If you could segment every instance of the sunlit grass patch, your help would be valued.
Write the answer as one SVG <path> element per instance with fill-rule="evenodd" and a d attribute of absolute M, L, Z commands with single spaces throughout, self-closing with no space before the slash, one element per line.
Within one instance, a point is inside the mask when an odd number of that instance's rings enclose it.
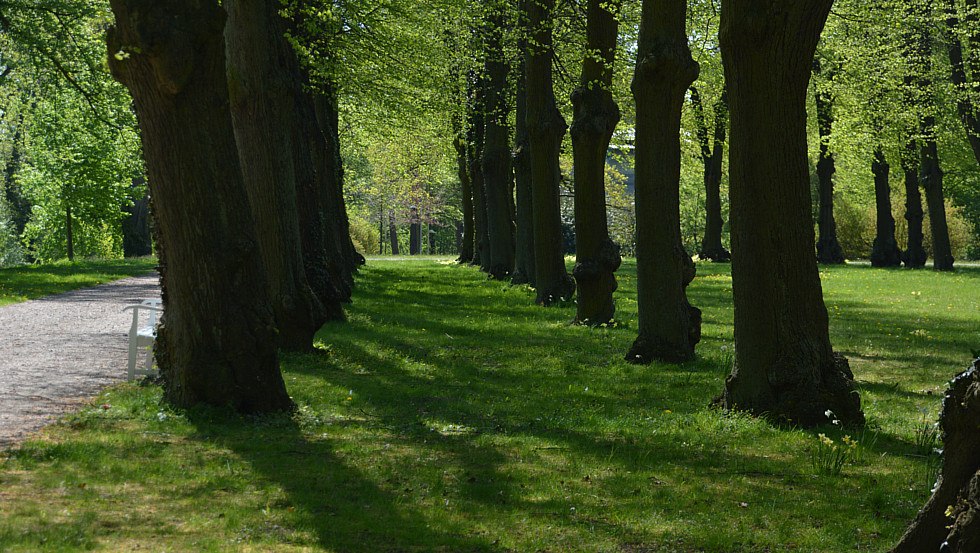
<path fill-rule="evenodd" d="M 72 262 L 65 261 L 47 264 L 16 267 L 0 269 L 0 306 L 105 283 L 122 278 L 144 274 L 152 271 L 157 262 L 153 257 L 121 260 L 87 260 Z"/>

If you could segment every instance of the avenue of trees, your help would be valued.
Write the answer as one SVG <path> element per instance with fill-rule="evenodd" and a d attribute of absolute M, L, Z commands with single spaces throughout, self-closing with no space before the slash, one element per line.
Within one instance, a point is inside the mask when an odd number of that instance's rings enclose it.
<path fill-rule="evenodd" d="M 313 352 L 315 334 L 327 320 L 342 320 L 364 253 L 453 253 L 495 279 L 532 286 L 542 307 L 576 301 L 575 323 L 596 326 L 615 324 L 616 274 L 624 252 L 636 256 L 639 319 L 636 340 L 624 357 L 629 363 L 682 363 L 695 357 L 703 315 L 685 294 L 697 271 L 693 257 L 732 264 L 736 346 L 734 364 L 719 401 L 726 407 L 805 427 L 828 423 L 863 424 L 864 416 L 847 359 L 833 350 L 818 266 L 861 256 L 880 266 L 954 270 L 957 257 L 977 254 L 980 213 L 980 16 L 976 0 L 889 0 L 870 4 L 853 0 L 499 0 L 379 1 L 250 0 L 0 1 L 0 84 L 4 194 L 0 209 L 0 260 L 150 253 L 128 245 L 152 230 L 166 309 L 155 348 L 167 400 L 180 408 L 205 403 L 256 414 L 292 408 L 278 365 L 278 350 Z M 976 449 L 964 448 L 947 466 L 977 468 Z M 952 551 L 970 551 L 968 516 Z M 948 521 L 929 515 L 929 539 L 934 542 Z M 568 251 L 576 255 L 572 272 L 565 265 Z M 976 485 L 963 493 L 976 502 Z"/>

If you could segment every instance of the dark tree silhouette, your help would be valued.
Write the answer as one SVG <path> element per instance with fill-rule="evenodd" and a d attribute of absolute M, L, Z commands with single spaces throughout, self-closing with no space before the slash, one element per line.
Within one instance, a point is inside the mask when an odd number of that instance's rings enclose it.
<path fill-rule="evenodd" d="M 699 254 L 702 259 L 709 259 L 714 262 L 729 262 L 732 254 L 722 245 L 723 223 L 720 186 L 723 174 L 723 164 L 727 127 L 728 111 L 726 97 L 723 92 L 714 108 L 714 128 L 713 137 L 709 137 L 709 131 L 702 99 L 699 90 L 695 87 L 691 87 L 691 101 L 697 124 L 697 134 L 704 171 L 705 199 L 705 229 Z"/>

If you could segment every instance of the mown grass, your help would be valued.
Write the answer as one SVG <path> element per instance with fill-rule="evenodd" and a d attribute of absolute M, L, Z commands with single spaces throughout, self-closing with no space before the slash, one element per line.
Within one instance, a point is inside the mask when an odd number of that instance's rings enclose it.
<path fill-rule="evenodd" d="M 111 281 L 152 271 L 157 261 L 153 258 L 138 258 L 136 259 L 63 261 L 53 263 L 6 268 L 0 269 L 0 306 L 105 283 Z"/>
<path fill-rule="evenodd" d="M 980 337 L 980 270 L 950 274 L 848 267 L 822 270 L 835 347 L 850 356 L 870 423 L 862 430 L 783 428 L 708 407 L 727 374 L 732 344 L 731 280 L 726 266 L 701 265 L 689 296 L 706 314 L 698 360 L 681 366 L 631 366 L 620 360 L 635 336 L 635 269 L 628 261 L 620 273 L 619 327 L 592 330 L 568 325 L 572 308 L 537 309 L 529 289 L 487 281 L 475 269 L 430 261 L 376 262 L 363 269 L 348 324 L 332 324 L 320 332 L 324 352 L 283 358 L 286 383 L 299 408 L 294 415 L 245 419 L 216 409 L 174 413 L 161 405 L 158 387 L 126 385 L 109 390 L 93 404 L 9 453 L 0 470 L 0 551 L 133 551 L 506 551 L 730 552 L 735 551 L 884 551 L 894 544 L 930 491 L 937 458 L 917 436 L 936 417 L 946 380 L 965 366 Z M 828 475 L 810 463 L 822 432 L 838 443 L 845 432 L 860 442 L 838 476 Z"/>

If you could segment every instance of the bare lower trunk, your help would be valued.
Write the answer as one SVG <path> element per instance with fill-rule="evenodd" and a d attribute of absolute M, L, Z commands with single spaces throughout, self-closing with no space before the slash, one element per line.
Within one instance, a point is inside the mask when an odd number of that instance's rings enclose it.
<path fill-rule="evenodd" d="M 409 253 L 414 256 L 421 254 L 421 224 L 419 217 L 418 209 L 413 206 L 410 210 L 409 241 Z"/>
<path fill-rule="evenodd" d="M 485 270 L 490 262 L 490 247 L 483 173 L 481 166 L 481 162 L 483 154 L 485 133 L 484 96 L 483 87 L 478 81 L 471 92 L 471 106 L 469 132 L 468 157 L 469 171 L 473 196 L 474 222 L 474 254 L 472 263 L 479 266 Z"/>
<path fill-rule="evenodd" d="M 393 214 L 389 214 L 389 235 L 391 250 L 391 254 L 395 256 L 400 255 L 398 239 L 398 235 L 397 228 L 395 222 L 395 218 Z"/>
<path fill-rule="evenodd" d="M 614 274 L 621 264 L 619 248 L 609 237 L 606 209 L 605 178 L 606 159 L 610 141 L 620 118 L 619 107 L 613 99 L 611 90 L 618 32 L 619 1 L 589 0 L 587 11 L 587 55 L 583 63 L 583 70 L 579 85 L 572 94 L 574 118 L 571 128 L 574 158 L 576 251 L 577 257 L 573 274 L 578 288 L 576 322 L 595 326 L 608 323 L 613 320 L 615 313 L 613 294 L 618 286 Z"/>
<path fill-rule="evenodd" d="M 834 176 L 836 172 L 836 163 L 834 154 L 830 151 L 829 146 L 834 121 L 832 96 L 826 91 L 818 88 L 815 92 L 815 101 L 820 141 L 820 154 L 816 169 L 819 186 L 819 210 L 818 223 L 819 237 L 816 248 L 818 262 L 822 264 L 843 264 L 845 261 L 843 252 L 837 236 L 837 230 L 834 214 Z M 813 64 L 815 76 L 821 74 L 821 66 L 819 60 L 814 60 Z"/>
<path fill-rule="evenodd" d="M 462 210 L 463 219 L 459 224 L 460 228 L 458 250 L 459 254 L 458 263 L 469 263 L 473 261 L 474 251 L 474 217 L 473 194 L 468 164 L 466 138 L 462 126 L 462 116 L 454 117 L 454 127 L 455 133 L 454 146 L 456 153 L 457 172 L 460 183 Z"/>
<path fill-rule="evenodd" d="M 165 313 L 156 343 L 156 357 L 165 381 L 165 398 L 181 408 L 203 403 L 231 407 L 243 412 L 266 412 L 292 408 L 278 365 L 273 314 L 238 158 L 229 106 L 223 35 L 226 13 L 217 5 L 191 1 L 113 0 L 111 6 L 118 24 L 108 32 L 109 64 L 114 76 L 131 91 L 139 121 L 162 254 Z"/>
<path fill-rule="evenodd" d="M 901 252 L 896 241 L 895 234 L 896 225 L 892 212 L 889 178 L 890 167 L 880 144 L 875 147 L 872 171 L 874 176 L 876 204 L 876 234 L 871 255 L 872 266 L 879 267 L 896 267 L 901 265 Z"/>
<path fill-rule="evenodd" d="M 954 267 L 954 259 L 952 255 L 945 206 L 945 202 L 943 190 L 943 173 L 941 169 L 938 154 L 938 149 L 934 132 L 934 121 L 931 116 L 924 119 L 924 138 L 922 143 L 920 171 L 920 181 L 925 193 L 929 212 L 934 268 L 938 271 L 952 271 Z"/>
<path fill-rule="evenodd" d="M 790 3 L 767 4 L 770 11 L 757 11 L 757 4 L 741 0 L 723 0 L 720 36 L 731 110 L 730 180 L 736 356 L 735 366 L 726 383 L 724 406 L 809 426 L 828 422 L 827 410 L 846 424 L 862 423 L 864 419 L 847 360 L 832 351 L 814 246 L 806 136 L 806 96 L 814 52 L 831 5 L 831 0 L 800 0 Z"/>
<path fill-rule="evenodd" d="M 325 311 L 308 283 L 304 269 L 297 212 L 296 184 L 292 155 L 290 76 L 287 70 L 286 56 L 294 56 L 292 49 L 280 32 L 278 4 L 275 0 L 234 0 L 225 3 L 229 19 L 225 34 L 227 52 L 231 109 L 244 180 L 259 242 L 259 248 L 269 285 L 270 296 L 278 329 L 278 344 L 286 350 L 309 351 L 313 346 L 313 336 L 326 319 Z"/>
<path fill-rule="evenodd" d="M 694 349 L 701 336 L 701 312 L 689 304 L 685 290 L 695 274 L 693 261 L 681 245 L 679 203 L 680 168 L 680 118 L 686 91 L 698 76 L 699 66 L 693 59 L 686 40 L 686 0 L 644 0 L 636 68 L 632 89 L 636 104 L 636 186 L 635 197 L 637 218 L 637 298 L 639 317 L 639 335 L 626 357 L 630 363 L 648 363 L 655 360 L 673 363 L 683 362 L 694 358 Z"/>
<path fill-rule="evenodd" d="M 723 175 L 723 160 L 727 129 L 728 110 L 724 92 L 716 103 L 714 111 L 715 118 L 713 146 L 709 140 L 708 128 L 704 112 L 704 107 L 698 89 L 691 87 L 691 99 L 698 125 L 697 134 L 701 149 L 701 156 L 704 169 L 705 203 L 705 228 L 699 256 L 703 259 L 709 259 L 714 262 L 729 262 L 732 254 L 722 245 L 723 223 L 720 187 Z"/>
<path fill-rule="evenodd" d="M 533 287 L 535 283 L 534 246 L 533 212 L 529 138 L 527 126 L 526 53 L 526 41 L 522 40 L 520 45 L 521 63 L 518 78 L 516 100 L 514 168 L 516 195 L 516 235 L 515 268 L 512 278 L 512 284 L 529 284 Z"/>
<path fill-rule="evenodd" d="M 972 367 L 954 379 L 945 395 L 940 421 L 943 447 L 943 462 L 937 485 L 929 499 L 892 553 L 914 553 L 929 552 L 952 553 L 974 553 L 980 550 L 980 434 L 976 431 L 980 423 L 980 359 L 974 361 Z"/>
<path fill-rule="evenodd" d="M 557 107 L 554 94 L 552 61 L 554 57 L 552 27 L 556 0 L 530 0 L 525 5 L 530 39 L 526 56 L 527 102 L 527 123 L 531 150 L 532 202 L 534 209 L 534 230 L 536 303 L 547 306 L 572 297 L 575 290 L 575 283 L 567 273 L 561 246 L 562 240 L 559 187 L 560 178 L 559 155 L 567 125 Z"/>
<path fill-rule="evenodd" d="M 66 237 L 66 243 L 67 257 L 69 261 L 74 261 L 75 256 L 74 251 L 74 230 L 73 228 L 74 224 L 72 210 L 70 205 L 65 207 Z"/>
<path fill-rule="evenodd" d="M 917 153 L 917 146 L 914 140 L 907 143 L 906 147 L 902 154 L 902 160 L 906 200 L 904 217 L 907 223 L 907 246 L 902 255 L 902 260 L 906 268 L 921 268 L 925 265 L 927 257 L 923 244 L 923 220 L 924 216 L 919 188 L 919 162 L 915 157 Z"/>
<path fill-rule="evenodd" d="M 515 259 L 514 224 L 511 200 L 513 177 L 509 139 L 510 133 L 508 122 L 510 107 L 508 100 L 507 87 L 510 68 L 507 63 L 502 44 L 505 21 L 502 6 L 495 6 L 488 20 L 487 31 L 485 72 L 486 76 L 485 117 L 485 140 L 481 164 L 486 205 L 489 260 L 483 265 L 491 277 L 500 280 L 508 278 L 514 270 Z"/>

